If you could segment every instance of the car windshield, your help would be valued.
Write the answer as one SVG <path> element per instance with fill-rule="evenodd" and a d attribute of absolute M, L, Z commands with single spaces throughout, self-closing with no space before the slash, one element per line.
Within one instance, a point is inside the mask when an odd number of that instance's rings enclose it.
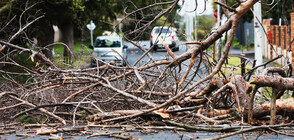
<path fill-rule="evenodd" d="M 105 39 L 96 39 L 95 43 L 95 47 L 107 47 L 111 48 L 115 47 L 116 48 L 121 46 L 121 44 L 120 39 L 116 38 L 109 38 Z"/>
<path fill-rule="evenodd" d="M 160 32 L 160 30 L 162 34 L 163 33 L 171 33 L 171 31 L 169 29 L 165 28 L 162 29 L 162 32 L 161 29 L 162 28 L 157 28 L 155 31 L 156 34 L 159 34 Z"/>

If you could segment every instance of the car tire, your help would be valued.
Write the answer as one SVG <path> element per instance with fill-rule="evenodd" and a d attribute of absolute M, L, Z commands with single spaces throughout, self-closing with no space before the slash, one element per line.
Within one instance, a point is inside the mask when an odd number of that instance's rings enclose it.
<path fill-rule="evenodd" d="M 170 48 L 172 51 L 173 52 L 177 51 L 177 49 L 175 45 L 170 45 Z"/>
<path fill-rule="evenodd" d="M 157 47 L 156 44 L 153 48 L 153 52 L 154 50 L 156 53 L 157 49 Z"/>

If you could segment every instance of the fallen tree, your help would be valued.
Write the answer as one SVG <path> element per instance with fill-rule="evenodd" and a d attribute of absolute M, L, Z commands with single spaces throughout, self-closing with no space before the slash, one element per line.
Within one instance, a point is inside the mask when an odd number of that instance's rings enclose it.
<path fill-rule="evenodd" d="M 270 121 L 271 126 L 282 121 L 276 119 L 276 112 L 285 114 L 291 118 L 293 111 L 293 98 L 285 99 L 279 99 L 288 91 L 294 89 L 294 80 L 285 72 L 289 69 L 275 68 L 266 68 L 261 75 L 251 76 L 258 68 L 264 67 L 271 62 L 280 58 L 279 56 L 257 67 L 253 61 L 252 66 L 244 76 L 236 75 L 232 72 L 228 75 L 221 71 L 225 62 L 229 57 L 229 51 L 239 24 L 242 18 L 258 0 L 239 1 L 239 6 L 233 9 L 226 5 L 226 1 L 222 0 L 216 4 L 222 5 L 225 14 L 228 18 L 227 22 L 209 35 L 206 39 L 200 42 L 187 42 L 187 44 L 192 45 L 188 51 L 179 55 L 174 54 L 168 46 L 164 45 L 168 55 L 165 60 L 157 61 L 148 53 L 153 49 L 147 51 L 141 46 L 130 40 L 136 46 L 144 52 L 142 58 L 146 55 L 151 59 L 147 62 L 140 61 L 132 66 L 120 67 L 110 63 L 92 68 L 85 68 L 63 69 L 59 67 L 39 51 L 22 47 L 0 38 L 0 45 L 12 50 L 3 50 L 8 53 L 4 55 L 9 61 L 0 62 L 4 64 L 22 69 L 21 71 L 10 71 L 6 69 L 0 70 L 5 81 L 1 83 L 0 88 L 1 107 L 0 111 L 3 115 L 3 119 L 14 119 L 22 115 L 33 114 L 42 118 L 46 118 L 46 123 L 58 121 L 65 125 L 69 123 L 75 125 L 79 124 L 78 120 L 87 120 L 99 124 L 139 124 L 145 127 L 145 124 L 156 125 L 175 125 L 187 129 L 223 132 L 224 131 L 238 131 L 240 127 L 225 128 L 222 124 L 233 124 L 237 122 L 252 124 L 258 124 L 265 120 L 264 116 L 271 114 Z M 219 61 L 211 61 L 205 51 L 217 40 L 228 33 L 228 37 L 225 44 L 222 56 Z M 258 102 L 255 96 L 259 88 L 272 87 L 271 102 Z M 30 60 L 34 63 L 36 67 L 27 67 L 14 61 L 9 53 L 14 54 L 27 53 Z M 144 30 L 157 19 L 173 10 L 179 0 L 167 3 L 171 5 L 146 25 L 137 29 Z M 12 75 L 24 75 L 29 76 L 24 83 L 16 81 Z M 263 129 L 276 128 L 277 126 L 247 128 L 245 132 L 257 129 Z M 192 126 L 189 122 L 205 123 L 205 127 Z M 198 75 L 199 81 L 195 77 L 202 69 L 204 78 Z M 284 119 L 283 121 L 290 123 L 284 126 L 291 126 L 291 120 Z M 218 128 L 206 128 L 212 123 Z M 53 129 L 49 132 L 59 132 L 64 130 Z M 268 74 L 270 73 L 277 73 L 281 76 Z M 210 66 L 203 69 L 200 65 Z M 100 133 L 92 136 L 105 135 Z M 185 60 L 190 60 L 187 66 Z M 232 69 L 239 66 L 231 66 Z"/>

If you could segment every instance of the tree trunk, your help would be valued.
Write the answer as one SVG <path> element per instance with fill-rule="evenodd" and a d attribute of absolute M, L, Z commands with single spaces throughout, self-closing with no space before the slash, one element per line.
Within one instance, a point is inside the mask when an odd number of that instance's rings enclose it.
<path fill-rule="evenodd" d="M 54 43 L 54 33 L 53 26 L 51 25 L 49 25 L 41 30 L 43 30 L 43 35 L 37 37 L 38 43 L 37 45 L 40 47 L 45 47 L 47 48 L 42 48 L 42 52 L 47 58 L 51 60 L 53 59 L 53 55 L 52 51 L 53 49 L 53 45 L 49 45 Z"/>
<path fill-rule="evenodd" d="M 271 98 L 271 106 L 270 104 L 271 108 L 270 115 L 271 116 L 270 121 L 270 125 L 274 125 L 276 121 L 276 102 L 277 94 L 278 90 L 277 89 L 273 89 L 273 92 Z"/>
<path fill-rule="evenodd" d="M 262 117 L 263 116 L 270 115 L 271 113 L 271 108 L 273 107 L 277 108 L 275 110 L 276 113 L 275 114 L 285 115 L 290 117 L 290 119 L 293 119 L 294 109 L 294 98 L 290 98 L 286 99 L 277 99 L 274 106 L 273 106 L 271 102 L 264 103 L 262 104 L 258 104 L 254 105 L 253 113 L 253 117 L 256 118 Z"/>
<path fill-rule="evenodd" d="M 68 64 L 72 63 L 72 58 L 74 51 L 74 27 L 73 23 L 69 20 L 68 22 L 58 25 L 60 28 L 62 35 L 64 43 L 68 46 L 65 46 L 64 49 L 64 59 L 65 63 L 70 63 Z"/>

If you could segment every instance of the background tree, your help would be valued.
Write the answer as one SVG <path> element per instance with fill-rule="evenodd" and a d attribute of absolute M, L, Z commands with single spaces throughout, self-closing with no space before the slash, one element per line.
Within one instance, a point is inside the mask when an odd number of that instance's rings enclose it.
<path fill-rule="evenodd" d="M 26 14 L 31 17 L 35 17 L 38 15 L 36 13 L 45 15 L 45 17 L 33 24 L 35 25 L 28 30 L 31 30 L 30 37 L 36 37 L 38 40 L 38 46 L 41 47 L 47 46 L 46 48 L 41 48 L 43 52 L 47 57 L 52 59 L 52 50 L 53 46 L 48 46 L 48 45 L 53 43 L 54 32 L 53 29 L 53 25 L 57 25 L 61 31 L 63 38 L 63 42 L 68 46 L 64 48 L 64 57 L 69 58 L 74 52 L 74 27 L 80 29 L 84 28 L 87 23 L 92 19 L 96 23 L 98 27 L 97 34 L 101 34 L 103 30 L 112 28 L 112 25 L 106 23 L 116 19 L 115 13 L 112 11 L 114 4 L 110 3 L 115 1 L 100 0 L 102 1 L 88 0 L 76 0 L 72 1 L 64 0 L 43 0 L 41 1 L 37 0 L 33 0 L 26 4 L 31 4 L 38 3 L 35 7 L 31 8 Z M 10 1 L 1 1 L 0 6 L 0 19 L 4 19 L 0 21 L 1 28 L 8 23 L 9 19 L 16 15 L 17 17 L 21 14 L 24 9 L 25 5 L 24 1 L 20 0 L 16 0 Z M 17 26 L 19 21 L 13 20 L 8 26 Z M 8 31 L 9 31 L 9 28 L 4 28 Z M 4 35 L 9 37 L 9 34 Z M 1 32 L 5 34 L 5 31 Z M 0 36 L 4 36 L 3 34 Z"/>
<path fill-rule="evenodd" d="M 294 2 L 290 0 L 291 1 L 285 0 L 274 0 L 267 3 L 270 4 L 271 2 L 271 5 L 263 5 L 262 8 L 262 14 L 263 18 L 271 18 L 274 20 L 278 21 L 280 19 L 278 18 L 283 18 L 283 10 L 285 13 L 285 15 L 289 21 L 290 17 L 290 14 L 292 10 L 292 6 Z M 245 14 L 243 18 L 243 22 L 246 21 L 251 21 L 253 17 L 253 16 L 252 12 L 249 12 Z M 227 5 L 232 7 L 235 8 L 238 6 L 238 2 L 234 0 L 227 0 Z M 214 8 L 215 10 L 216 6 L 214 3 Z"/>
<path fill-rule="evenodd" d="M 197 19 L 198 23 L 197 28 L 197 32 L 198 40 L 202 40 L 205 39 L 206 36 L 210 34 L 212 29 L 215 25 L 215 19 L 214 17 L 206 16 L 198 16 Z M 194 35 L 194 32 L 193 33 Z"/>
<path fill-rule="evenodd" d="M 138 8 L 143 8 L 143 9 L 127 17 L 123 22 L 123 29 L 122 29 L 125 34 L 124 34 L 127 38 L 139 40 L 148 40 L 150 36 L 151 30 L 152 30 L 154 26 L 168 26 L 179 27 L 179 22 L 175 23 L 176 20 L 179 20 L 180 17 L 178 16 L 176 12 L 179 7 L 177 4 L 171 12 L 172 13 L 168 13 L 163 16 L 158 20 L 154 21 L 152 25 L 147 27 L 148 28 L 141 28 L 145 31 L 141 32 L 143 30 L 136 30 L 143 26 L 147 24 L 151 21 L 164 9 L 168 8 L 169 5 L 165 4 L 159 4 L 155 6 L 149 7 L 144 9 L 144 7 L 157 3 L 159 2 L 155 0 L 146 1 L 142 0 L 135 0 L 133 1 L 126 1 L 128 2 L 123 1 L 117 3 L 118 8 L 121 4 L 123 8 L 123 9 L 120 8 L 114 12 L 119 13 L 123 13 L 126 15 L 131 12 L 140 9 Z M 162 0 L 161 3 L 168 2 L 170 1 L 168 0 Z M 122 10 L 125 9 L 124 11 Z"/>

